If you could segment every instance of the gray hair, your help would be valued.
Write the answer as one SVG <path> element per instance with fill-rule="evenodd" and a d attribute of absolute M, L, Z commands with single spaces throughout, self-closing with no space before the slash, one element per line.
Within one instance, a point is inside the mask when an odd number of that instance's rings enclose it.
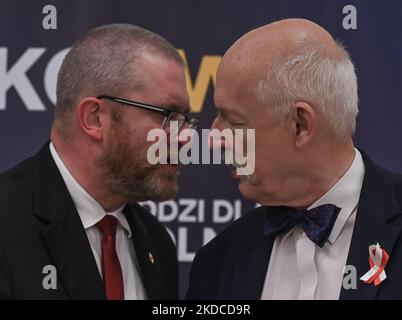
<path fill-rule="evenodd" d="M 55 111 L 55 121 L 63 119 L 64 125 L 68 126 L 65 122 L 72 113 L 81 95 L 97 95 L 102 94 L 119 95 L 131 90 L 135 90 L 143 85 L 136 71 L 136 61 L 143 53 L 157 53 L 174 60 L 181 65 L 185 64 L 175 48 L 165 39 L 157 34 L 137 26 L 126 24 L 109 24 L 92 29 L 83 35 L 71 48 L 62 63 L 57 80 L 57 99 Z"/>
<path fill-rule="evenodd" d="M 330 132 L 339 137 L 350 136 L 354 134 L 356 118 L 358 111 L 357 79 L 354 66 L 347 51 L 341 44 L 337 43 L 339 54 L 337 58 L 329 56 L 321 45 L 313 44 L 309 41 L 303 40 L 298 45 L 295 53 L 279 59 L 269 70 L 266 78 L 257 82 L 256 94 L 265 104 L 272 105 L 276 117 L 280 121 L 290 116 L 293 104 L 298 101 L 303 101 L 309 104 L 326 119 Z"/>

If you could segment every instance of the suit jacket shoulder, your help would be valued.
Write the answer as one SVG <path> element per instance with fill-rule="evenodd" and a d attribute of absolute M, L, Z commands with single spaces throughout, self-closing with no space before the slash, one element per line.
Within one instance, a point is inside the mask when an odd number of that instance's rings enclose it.
<path fill-rule="evenodd" d="M 268 262 L 268 255 L 273 243 L 273 239 L 266 236 L 264 230 L 267 208 L 262 206 L 255 209 L 247 213 L 231 224 L 207 244 L 198 251 L 192 265 L 190 276 L 189 288 L 187 294 L 187 299 L 258 299 L 258 293 L 259 287 L 263 285 L 249 278 L 249 273 L 253 274 L 253 279 L 259 278 L 261 274 L 265 274 Z M 243 291 L 244 281 L 249 281 L 250 290 Z M 248 260 L 249 255 L 257 258 L 253 260 Z"/>
<path fill-rule="evenodd" d="M 248 212 L 238 219 L 229 225 L 221 232 L 200 250 L 200 256 L 211 256 L 217 255 L 221 256 L 226 254 L 221 250 L 224 249 L 228 252 L 237 252 L 237 249 L 245 243 L 249 243 L 260 239 L 261 232 L 263 232 L 263 223 L 266 216 L 267 208 L 263 206 L 260 206 Z"/>

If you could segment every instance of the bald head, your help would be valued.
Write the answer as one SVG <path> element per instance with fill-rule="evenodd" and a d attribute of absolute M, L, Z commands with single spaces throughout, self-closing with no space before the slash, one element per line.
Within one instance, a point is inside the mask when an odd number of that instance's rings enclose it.
<path fill-rule="evenodd" d="M 233 44 L 225 54 L 222 63 L 222 67 L 228 66 L 241 68 L 243 75 L 248 71 L 252 73 L 256 79 L 265 76 L 265 70 L 278 60 L 296 54 L 300 44 L 308 44 L 311 46 L 319 47 L 325 55 L 334 59 L 341 59 L 342 53 L 338 45 L 329 33 L 320 26 L 308 20 L 300 19 L 287 19 L 272 23 L 249 32 L 243 36 Z"/>
<path fill-rule="evenodd" d="M 224 56 L 218 71 L 218 80 L 217 87 L 229 78 L 233 81 L 232 85 L 247 91 L 249 95 L 254 95 L 261 100 L 262 104 L 276 108 L 278 115 L 285 116 L 290 110 L 290 106 L 299 100 L 309 103 L 331 123 L 333 131 L 342 135 L 351 135 L 354 130 L 357 111 L 357 85 L 354 67 L 346 50 L 322 27 L 310 21 L 302 19 L 286 19 L 263 26 L 246 34 L 233 44 Z"/>

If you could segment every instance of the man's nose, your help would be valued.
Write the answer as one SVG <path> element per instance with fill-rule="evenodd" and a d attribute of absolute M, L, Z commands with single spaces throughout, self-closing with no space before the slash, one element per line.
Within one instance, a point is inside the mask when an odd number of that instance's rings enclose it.
<path fill-rule="evenodd" d="M 211 150 L 220 149 L 224 149 L 225 147 L 225 142 L 224 138 L 220 133 L 224 128 L 224 127 L 221 120 L 217 117 L 216 117 L 213 122 L 211 126 L 211 129 L 208 138 L 208 145 Z"/>
<path fill-rule="evenodd" d="M 216 117 L 213 122 L 211 126 L 211 130 L 214 129 L 220 129 L 221 121 L 220 123 L 219 117 Z"/>

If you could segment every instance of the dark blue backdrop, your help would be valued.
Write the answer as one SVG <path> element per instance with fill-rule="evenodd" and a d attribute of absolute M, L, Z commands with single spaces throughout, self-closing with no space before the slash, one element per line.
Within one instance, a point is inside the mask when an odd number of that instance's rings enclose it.
<path fill-rule="evenodd" d="M 326 0 L 269 0 L 159 1 L 151 0 L 145 1 L 123 0 L 43 1 L 1 0 L 0 7 L 0 171 L 5 170 L 24 158 L 33 155 L 48 138 L 54 105 L 52 101 L 57 64 L 57 54 L 70 46 L 77 37 L 87 30 L 98 25 L 116 22 L 125 22 L 139 25 L 161 34 L 185 52 L 189 65 L 191 86 L 204 81 L 206 90 L 201 86 L 195 87 L 192 102 L 202 108 L 201 127 L 208 128 L 215 114 L 212 99 L 213 85 L 212 76 L 220 57 L 234 41 L 249 30 L 282 18 L 295 17 L 307 18 L 320 24 L 336 38 L 340 39 L 349 50 L 356 65 L 359 79 L 360 110 L 355 143 L 381 165 L 395 171 L 402 171 L 401 125 L 402 111 L 400 99 L 402 88 L 402 42 L 399 38 L 402 33 L 402 0 L 364 0 L 360 1 Z M 181 190 L 176 200 L 160 204 L 148 203 L 149 208 L 169 229 L 177 242 L 179 258 L 181 262 L 181 292 L 185 292 L 190 263 L 196 250 L 227 224 L 254 205 L 243 200 L 238 192 L 237 187 L 224 167 L 211 165 L 185 167 L 181 180 Z M 42 26 L 42 8 L 49 3 L 57 8 L 57 30 L 44 30 Z M 345 16 L 342 11 L 345 5 L 355 5 L 357 12 L 357 30 L 344 30 L 342 23 Z M 12 70 L 18 79 L 12 79 Z M 17 71 L 20 67 L 26 73 Z"/>

